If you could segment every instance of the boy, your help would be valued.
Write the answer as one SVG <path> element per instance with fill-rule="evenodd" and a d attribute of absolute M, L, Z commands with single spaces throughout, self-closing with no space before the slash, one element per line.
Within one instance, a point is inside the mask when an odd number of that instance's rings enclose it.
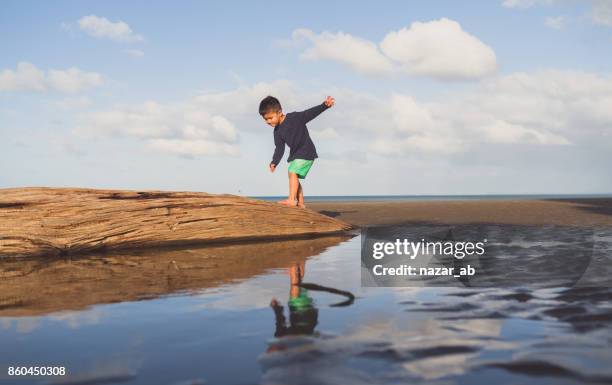
<path fill-rule="evenodd" d="M 274 137 L 275 149 L 272 160 L 269 166 L 270 172 L 274 172 L 284 153 L 286 143 L 290 148 L 290 153 L 287 161 L 290 162 L 288 169 L 289 183 L 289 194 L 288 199 L 277 202 L 292 207 L 296 206 L 305 208 L 303 190 L 299 180 L 306 177 L 317 155 L 315 147 L 309 135 L 306 124 L 328 108 L 334 106 L 335 100 L 330 96 L 321 104 L 301 112 L 292 112 L 284 115 L 279 100 L 269 95 L 260 102 L 259 112 L 268 125 L 274 127 Z"/>

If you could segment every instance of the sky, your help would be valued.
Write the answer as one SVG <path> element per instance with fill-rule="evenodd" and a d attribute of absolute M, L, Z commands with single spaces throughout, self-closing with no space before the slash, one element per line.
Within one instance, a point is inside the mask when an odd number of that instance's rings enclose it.
<path fill-rule="evenodd" d="M 287 194 L 286 157 L 273 175 L 268 170 L 274 147 L 272 130 L 258 114 L 259 101 L 269 94 L 279 98 L 285 112 L 300 111 L 321 103 L 330 94 L 337 103 L 307 125 L 319 155 L 303 186 L 307 195 L 567 194 L 612 193 L 612 0 L 495 0 L 462 2 L 433 0 L 368 2 L 338 1 L 281 2 L 213 1 L 53 1 L 1 1 L 0 15 L 0 188 L 38 186 L 199 191 L 257 196 Z"/>

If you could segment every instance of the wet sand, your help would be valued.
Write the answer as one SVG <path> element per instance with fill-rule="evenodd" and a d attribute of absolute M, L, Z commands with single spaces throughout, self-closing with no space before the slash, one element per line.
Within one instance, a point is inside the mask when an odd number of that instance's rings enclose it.
<path fill-rule="evenodd" d="M 357 226 L 421 223 L 456 224 L 482 223 L 536 225 L 608 226 L 612 226 L 612 198 L 567 198 L 562 199 L 518 200 L 408 201 L 378 202 L 366 201 L 336 202 L 307 202 L 308 208 Z"/>

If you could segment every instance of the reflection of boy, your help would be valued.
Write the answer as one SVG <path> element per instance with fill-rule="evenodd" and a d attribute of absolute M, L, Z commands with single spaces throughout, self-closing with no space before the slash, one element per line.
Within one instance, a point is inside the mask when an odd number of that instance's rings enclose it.
<path fill-rule="evenodd" d="M 298 297 L 289 300 L 289 326 L 286 325 L 286 319 L 284 315 L 283 307 L 275 299 L 271 303 L 275 316 L 276 327 L 274 337 L 281 337 L 289 335 L 310 335 L 314 333 L 318 318 L 318 309 L 312 306 L 312 300 L 305 289 L 300 289 L 300 293 Z"/>
<path fill-rule="evenodd" d="M 274 297 L 270 304 L 275 314 L 276 328 L 274 336 L 279 337 L 290 335 L 310 335 L 314 333 L 318 318 L 318 310 L 314 307 L 312 298 L 308 295 L 308 291 L 298 286 L 301 282 L 303 277 L 305 266 L 304 262 L 292 266 L 289 270 L 290 279 L 291 283 L 290 296 L 288 303 L 289 311 L 289 326 L 286 325 L 286 319 L 284 315 L 283 307 Z"/>

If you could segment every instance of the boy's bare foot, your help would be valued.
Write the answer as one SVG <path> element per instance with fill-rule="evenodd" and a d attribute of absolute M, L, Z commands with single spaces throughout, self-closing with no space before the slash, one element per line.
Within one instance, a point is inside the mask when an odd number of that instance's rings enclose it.
<path fill-rule="evenodd" d="M 292 202 L 288 199 L 284 200 L 282 200 L 277 202 L 277 203 L 288 206 L 292 207 L 296 207 L 296 205 L 295 201 L 293 202 Z"/>
<path fill-rule="evenodd" d="M 300 208 L 306 208 L 306 205 L 302 203 L 303 204 L 301 204 L 296 205 Z"/>

